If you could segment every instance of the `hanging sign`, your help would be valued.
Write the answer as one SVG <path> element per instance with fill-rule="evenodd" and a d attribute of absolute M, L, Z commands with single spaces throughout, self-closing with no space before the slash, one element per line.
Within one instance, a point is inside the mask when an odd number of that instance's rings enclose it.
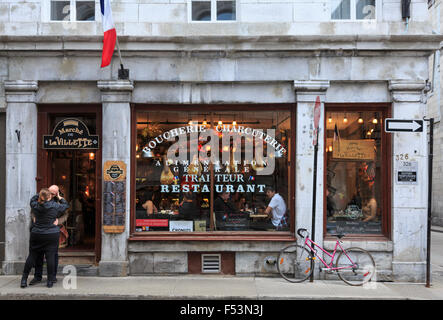
<path fill-rule="evenodd" d="M 125 231 L 126 213 L 126 164 L 122 161 L 107 161 L 104 163 L 103 174 L 104 179 L 103 202 L 104 209 L 103 212 L 103 229 L 105 233 L 121 233 Z"/>
<path fill-rule="evenodd" d="M 55 127 L 51 135 L 43 135 L 43 149 L 99 149 L 99 135 L 91 135 L 86 125 L 80 120 L 73 118 L 68 118 L 59 122 Z"/>
<path fill-rule="evenodd" d="M 340 139 L 333 142 L 333 152 L 332 157 L 336 159 L 362 160 L 375 160 L 375 140 L 371 139 L 367 139 L 351 140 Z"/>

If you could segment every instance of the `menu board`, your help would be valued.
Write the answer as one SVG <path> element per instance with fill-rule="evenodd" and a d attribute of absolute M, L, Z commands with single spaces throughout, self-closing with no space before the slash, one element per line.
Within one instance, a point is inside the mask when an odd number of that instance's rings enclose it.
<path fill-rule="evenodd" d="M 362 160 L 375 160 L 375 140 L 371 139 L 367 139 L 351 140 L 340 139 L 333 142 L 333 150 L 332 157 L 336 159 Z"/>
<path fill-rule="evenodd" d="M 125 231 L 126 213 L 126 164 L 122 161 L 106 161 L 104 165 L 104 175 L 103 204 L 104 208 L 103 213 L 103 229 L 105 233 L 121 233 Z"/>

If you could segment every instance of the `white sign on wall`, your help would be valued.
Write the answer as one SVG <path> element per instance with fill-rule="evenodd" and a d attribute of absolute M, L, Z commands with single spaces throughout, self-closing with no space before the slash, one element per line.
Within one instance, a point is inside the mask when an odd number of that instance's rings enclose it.
<path fill-rule="evenodd" d="M 418 162 L 416 161 L 399 161 L 398 163 L 397 172 L 397 176 L 396 178 L 397 184 L 418 184 Z"/>
<path fill-rule="evenodd" d="M 169 231 L 174 232 L 193 232 L 193 221 L 170 221 L 169 224 Z"/>

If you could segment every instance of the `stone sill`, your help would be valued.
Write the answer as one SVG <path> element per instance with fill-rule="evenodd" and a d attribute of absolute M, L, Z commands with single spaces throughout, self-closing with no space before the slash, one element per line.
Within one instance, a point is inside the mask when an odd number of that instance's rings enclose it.
<path fill-rule="evenodd" d="M 373 252 L 393 252 L 393 246 L 392 241 L 386 241 L 380 240 L 382 241 L 370 240 L 343 240 L 341 244 L 342 248 L 359 247 L 366 250 Z M 329 250 L 334 250 L 336 242 L 336 240 L 324 240 L 323 245 L 324 249 Z M 336 249 L 340 251 L 340 248 Z"/>
<path fill-rule="evenodd" d="M 378 51 L 382 50 L 431 51 L 440 49 L 440 43 L 443 39 L 443 35 L 415 34 L 417 35 L 317 35 L 249 36 L 227 35 L 211 36 L 213 35 L 191 36 L 119 36 L 119 42 L 122 51 L 162 51 L 188 51 L 192 50 L 211 51 L 221 50 L 226 51 L 277 51 L 286 50 L 290 51 L 311 50 L 330 50 L 351 51 L 355 50 Z M 76 50 L 81 51 L 102 51 L 103 36 L 95 35 L 88 36 L 76 35 L 66 36 L 0 36 L 0 50 L 9 51 L 23 50 L 54 51 Z"/>

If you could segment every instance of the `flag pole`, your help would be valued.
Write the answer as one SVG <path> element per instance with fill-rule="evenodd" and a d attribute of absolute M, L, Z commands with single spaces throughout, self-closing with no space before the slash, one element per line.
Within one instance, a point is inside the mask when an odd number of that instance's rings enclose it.
<path fill-rule="evenodd" d="M 118 35 L 116 38 L 116 44 L 118 52 L 119 60 L 120 60 L 120 64 L 123 68 L 123 61 L 121 55 L 119 43 L 118 39 Z"/>
<path fill-rule="evenodd" d="M 120 47 L 118 39 L 118 36 L 116 36 L 116 44 L 119 58 L 120 64 L 120 68 L 118 71 L 118 79 L 124 80 L 128 80 L 129 78 L 129 69 L 124 69 L 123 62 L 121 55 Z"/>

